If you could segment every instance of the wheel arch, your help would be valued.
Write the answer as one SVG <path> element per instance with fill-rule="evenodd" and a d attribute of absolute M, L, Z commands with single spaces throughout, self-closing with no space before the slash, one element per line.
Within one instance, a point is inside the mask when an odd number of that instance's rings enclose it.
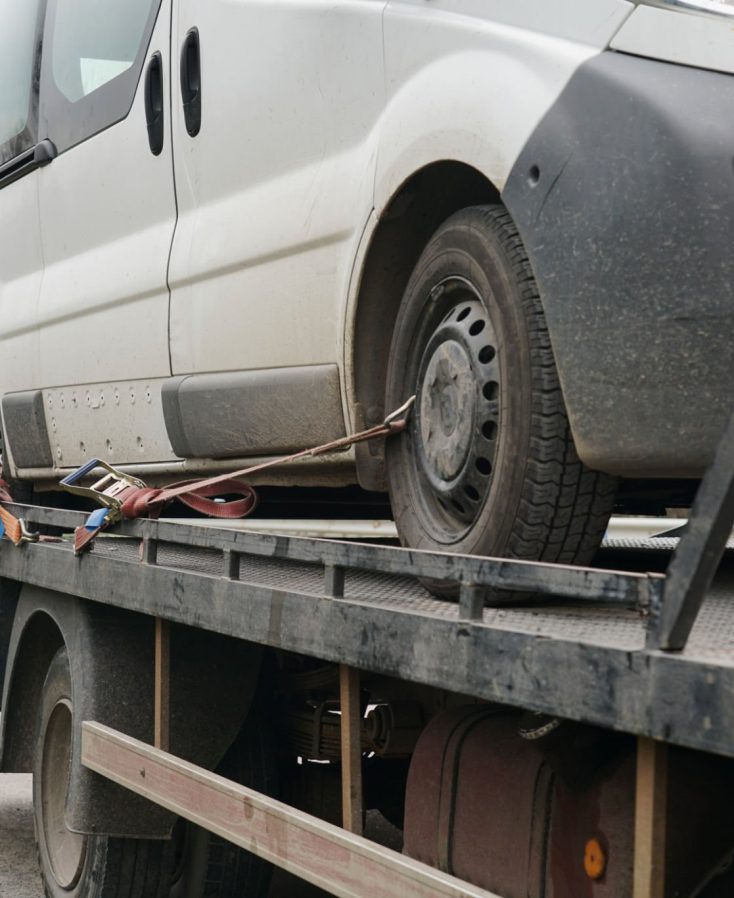
<path fill-rule="evenodd" d="M 17 581 L 0 578 L 0 711 L 2 711 L 2 701 L 7 670 L 7 665 L 9 646 L 14 618 L 20 592 L 21 584 Z"/>
<path fill-rule="evenodd" d="M 19 598 L 11 635 L 0 732 L 0 771 L 25 773 L 32 770 L 37 714 L 48 667 L 57 650 L 65 645 L 69 658 L 74 709 L 72 767 L 67 804 L 67 825 L 77 832 L 146 838 L 167 837 L 175 820 L 172 814 L 80 766 L 82 720 L 97 721 L 150 744 L 153 740 L 154 652 L 154 618 L 25 585 Z M 261 647 L 214 633 L 171 624 L 171 751 L 191 762 L 213 769 L 228 749 L 247 716 L 257 685 L 262 655 Z"/>
<path fill-rule="evenodd" d="M 359 428 L 377 423 L 384 417 L 385 380 L 392 332 L 404 289 L 421 252 L 436 229 L 454 213 L 467 206 L 500 202 L 500 191 L 481 171 L 463 162 L 441 159 L 423 167 L 404 180 L 385 206 L 372 233 L 361 271 L 352 321 L 351 350 L 352 392 L 355 405 L 355 425 Z M 357 473 L 360 484 L 367 489 L 385 490 L 383 447 L 370 443 L 357 446 Z"/>
<path fill-rule="evenodd" d="M 50 614 L 40 609 L 32 613 L 12 634 L 8 654 L 7 674 L 3 692 L 2 737 L 0 761 L 0 769 L 4 772 L 31 773 L 34 744 L 35 710 L 39 704 L 43 685 L 50 662 L 57 651 L 64 643 L 64 637 L 58 624 Z"/>

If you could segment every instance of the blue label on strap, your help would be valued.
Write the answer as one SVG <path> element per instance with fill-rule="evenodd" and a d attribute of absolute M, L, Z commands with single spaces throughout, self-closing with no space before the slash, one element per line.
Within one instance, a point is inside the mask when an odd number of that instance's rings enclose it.
<path fill-rule="evenodd" d="M 106 520 L 109 510 L 106 508 L 99 508 L 90 514 L 85 524 L 85 529 L 91 532 L 96 530 L 103 526 Z"/>
<path fill-rule="evenodd" d="M 5 532 L 5 525 L 1 518 L 0 520 L 0 539 L 2 538 Z"/>

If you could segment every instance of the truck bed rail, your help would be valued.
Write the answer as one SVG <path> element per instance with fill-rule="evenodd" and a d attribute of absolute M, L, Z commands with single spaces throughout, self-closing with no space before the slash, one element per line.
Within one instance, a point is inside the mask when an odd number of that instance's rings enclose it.
<path fill-rule="evenodd" d="M 398 548 L 215 529 L 196 525 L 145 520 L 123 524 L 115 534 L 98 538 L 91 552 L 77 558 L 70 542 L 25 544 L 21 549 L 0 542 L 0 567 L 5 577 L 172 621 L 468 695 L 734 756 L 734 601 L 734 570 L 727 559 L 704 603 L 684 651 L 667 653 L 648 646 L 648 606 L 659 602 L 665 579 L 656 574 L 586 569 L 404 550 Z M 32 525 L 67 533 L 84 520 L 84 513 L 17 505 L 11 509 Z M 425 577 L 455 580 L 464 584 L 460 603 L 435 598 L 420 583 Z M 515 607 L 482 607 L 486 588 L 526 592 L 527 604 Z"/>

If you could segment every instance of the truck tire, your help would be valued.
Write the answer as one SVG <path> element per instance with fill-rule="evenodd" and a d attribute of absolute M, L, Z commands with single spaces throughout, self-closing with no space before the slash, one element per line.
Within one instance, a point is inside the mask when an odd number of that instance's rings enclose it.
<path fill-rule="evenodd" d="M 62 646 L 51 661 L 43 688 L 37 728 L 33 775 L 34 821 L 38 859 L 46 898 L 161 898 L 170 879 L 165 841 L 83 835 L 71 832 L 66 826 L 64 816 L 70 769 L 73 708 L 70 668 L 66 648 Z"/>
<path fill-rule="evenodd" d="M 268 893 L 273 869 L 272 864 L 214 834 L 183 820 L 179 820 L 174 831 L 174 871 L 172 875 L 169 898 L 265 898 Z M 278 778 L 272 737 L 268 728 L 257 718 L 249 719 L 215 771 L 224 777 L 268 795 L 276 796 Z"/>
<path fill-rule="evenodd" d="M 406 433 L 387 441 L 387 476 L 392 509 L 402 543 L 415 548 L 561 563 L 589 563 L 601 541 L 614 504 L 615 478 L 589 469 L 578 458 L 570 430 L 539 292 L 525 248 L 508 212 L 500 205 L 467 208 L 455 214 L 440 227 L 423 251 L 405 290 L 394 329 L 387 375 L 386 409 L 396 408 L 415 393 L 416 401 Z M 436 591 L 454 595 L 457 588 L 441 584 Z"/>

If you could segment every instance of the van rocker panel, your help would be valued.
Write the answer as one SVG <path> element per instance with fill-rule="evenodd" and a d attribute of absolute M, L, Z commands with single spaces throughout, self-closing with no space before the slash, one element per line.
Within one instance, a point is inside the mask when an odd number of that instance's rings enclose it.
<path fill-rule="evenodd" d="M 167 431 L 175 453 L 181 458 L 226 458 L 291 452 L 325 443 L 345 435 L 338 368 L 334 364 L 236 372 L 190 375 L 173 378 L 164 384 L 162 392 L 163 412 Z"/>

